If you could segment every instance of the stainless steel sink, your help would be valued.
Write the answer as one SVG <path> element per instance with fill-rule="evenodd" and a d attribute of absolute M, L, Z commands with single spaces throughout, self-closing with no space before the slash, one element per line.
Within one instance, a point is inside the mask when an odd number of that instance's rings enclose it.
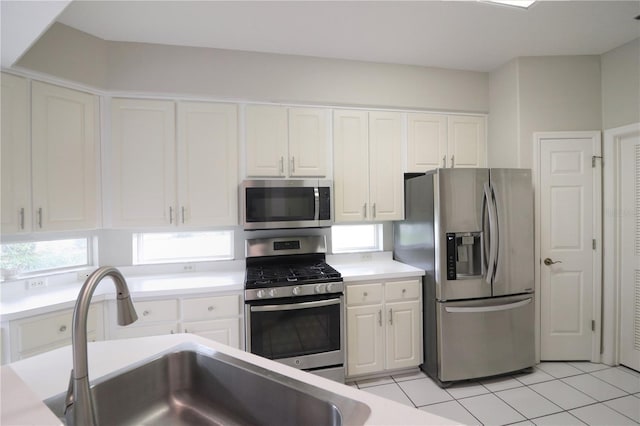
<path fill-rule="evenodd" d="M 371 412 L 367 405 L 229 356 L 199 345 L 188 344 L 176 347 L 169 351 L 94 381 L 91 386 L 91 393 L 99 425 L 272 425 L 322 425 L 363 424 Z M 64 422 L 63 410 L 66 392 L 43 401 Z"/>

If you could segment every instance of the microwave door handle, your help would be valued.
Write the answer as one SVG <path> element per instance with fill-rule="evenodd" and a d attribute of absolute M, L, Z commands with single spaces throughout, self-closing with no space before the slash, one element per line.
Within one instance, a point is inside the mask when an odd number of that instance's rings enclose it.
<path fill-rule="evenodd" d="M 327 300 L 315 301 L 278 305 L 251 306 L 250 309 L 251 312 L 263 312 L 293 310 L 321 307 L 336 305 L 341 303 L 341 299 L 331 299 Z"/>
<path fill-rule="evenodd" d="M 319 221 L 320 211 L 319 213 L 320 207 L 320 203 L 319 188 L 315 186 L 314 191 L 314 211 L 315 211 L 314 215 L 314 219 L 316 222 Z"/>

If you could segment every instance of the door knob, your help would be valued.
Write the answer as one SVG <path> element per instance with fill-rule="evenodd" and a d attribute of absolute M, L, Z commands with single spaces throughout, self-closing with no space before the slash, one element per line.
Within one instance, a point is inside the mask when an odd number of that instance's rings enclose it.
<path fill-rule="evenodd" d="M 558 263 L 562 263 L 562 261 L 553 261 L 553 260 L 549 258 L 545 258 L 543 262 L 544 262 L 544 264 L 548 266 Z"/>

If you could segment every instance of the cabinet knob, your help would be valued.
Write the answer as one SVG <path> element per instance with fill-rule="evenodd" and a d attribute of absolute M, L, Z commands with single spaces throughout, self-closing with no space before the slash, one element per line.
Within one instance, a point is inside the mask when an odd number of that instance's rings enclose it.
<path fill-rule="evenodd" d="M 363 294 L 364 297 L 367 297 L 368 295 L 367 291 L 366 293 L 365 291 Z"/>
<path fill-rule="evenodd" d="M 185 333 L 189 333 L 188 329 L 185 328 Z"/>
<path fill-rule="evenodd" d="M 65 332 L 67 330 L 67 326 L 65 325 L 61 325 L 59 328 L 59 332 Z"/>
<path fill-rule="evenodd" d="M 151 313 L 147 310 L 143 311 L 143 316 L 147 316 Z"/>
<path fill-rule="evenodd" d="M 404 294 L 406 293 L 406 289 L 404 287 L 402 290 L 403 295 Z"/>
<path fill-rule="evenodd" d="M 210 312 L 212 312 L 214 309 L 214 307 L 212 306 L 210 306 L 206 309 Z"/>

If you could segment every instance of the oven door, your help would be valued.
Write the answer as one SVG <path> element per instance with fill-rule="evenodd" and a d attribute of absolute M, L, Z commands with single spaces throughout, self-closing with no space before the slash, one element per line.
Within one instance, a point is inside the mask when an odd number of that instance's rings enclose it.
<path fill-rule="evenodd" d="M 247 351 L 301 369 L 310 370 L 332 366 L 342 366 L 344 362 L 343 324 L 343 294 L 328 294 L 330 295 L 287 298 L 247 302 L 246 307 L 246 327 Z"/>

